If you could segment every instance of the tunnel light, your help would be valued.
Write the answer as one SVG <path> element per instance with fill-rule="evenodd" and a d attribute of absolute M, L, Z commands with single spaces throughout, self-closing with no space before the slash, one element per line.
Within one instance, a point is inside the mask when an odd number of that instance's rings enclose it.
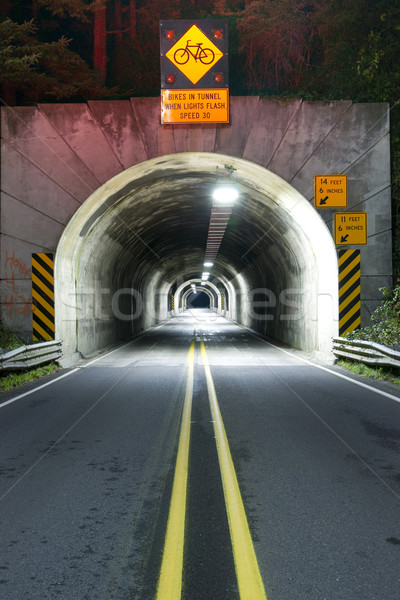
<path fill-rule="evenodd" d="M 213 194 L 213 198 L 216 204 L 221 205 L 228 206 L 232 206 L 235 202 L 239 196 L 238 192 L 235 188 L 231 187 L 219 187 L 214 190 Z"/>
<path fill-rule="evenodd" d="M 209 261 L 205 261 L 207 262 L 204 262 L 204 267 L 211 267 L 213 266 L 213 262 Z"/>
<path fill-rule="evenodd" d="M 206 284 L 206 281 L 201 281 L 201 284 L 202 286 Z"/>

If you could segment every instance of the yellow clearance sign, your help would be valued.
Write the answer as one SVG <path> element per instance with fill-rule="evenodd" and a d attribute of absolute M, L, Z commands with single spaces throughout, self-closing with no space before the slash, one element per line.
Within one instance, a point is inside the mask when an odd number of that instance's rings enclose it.
<path fill-rule="evenodd" d="M 334 215 L 335 223 L 335 245 L 367 245 L 367 213 L 352 213 L 346 212 L 344 213 L 337 213 Z"/>
<path fill-rule="evenodd" d="M 161 90 L 161 120 L 162 124 L 215 123 L 229 123 L 229 91 L 226 89 L 194 89 L 172 90 Z"/>
<path fill-rule="evenodd" d="M 176 43 L 166 54 L 167 58 L 195 85 L 224 55 L 219 48 L 194 24 Z"/>
<path fill-rule="evenodd" d="M 315 189 L 314 199 L 316 208 L 343 208 L 347 207 L 347 175 L 318 175 L 314 177 Z"/>

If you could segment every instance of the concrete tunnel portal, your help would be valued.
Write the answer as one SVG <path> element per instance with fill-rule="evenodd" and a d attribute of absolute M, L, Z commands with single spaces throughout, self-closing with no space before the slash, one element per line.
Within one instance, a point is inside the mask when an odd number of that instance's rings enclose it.
<path fill-rule="evenodd" d="M 302 195 L 277 175 L 249 161 L 216 153 L 189 152 L 168 155 L 148 160 L 125 170 L 102 185 L 84 202 L 65 228 L 56 252 L 55 271 L 56 338 L 63 339 L 64 357 L 72 362 L 80 356 L 87 356 L 142 332 L 184 308 L 195 281 L 208 296 L 212 309 L 264 335 L 294 347 L 326 356 L 330 354 L 332 336 L 337 334 L 337 256 L 332 236 L 315 209 Z M 235 187 L 239 193 L 207 283 L 201 282 L 214 187 L 226 184 Z"/>

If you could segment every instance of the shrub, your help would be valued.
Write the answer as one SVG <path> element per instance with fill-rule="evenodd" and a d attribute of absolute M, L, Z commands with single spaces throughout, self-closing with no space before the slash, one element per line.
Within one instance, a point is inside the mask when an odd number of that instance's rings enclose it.
<path fill-rule="evenodd" d="M 12 350 L 24 345 L 25 343 L 24 341 L 17 333 L 10 329 L 5 327 L 0 320 L 0 348 L 4 351 Z"/>
<path fill-rule="evenodd" d="M 392 288 L 384 287 L 379 289 L 383 294 L 383 299 L 381 305 L 377 307 L 371 316 L 371 324 L 365 327 L 346 334 L 346 338 L 352 340 L 356 339 L 373 341 L 391 347 L 400 347 L 400 284 Z"/>

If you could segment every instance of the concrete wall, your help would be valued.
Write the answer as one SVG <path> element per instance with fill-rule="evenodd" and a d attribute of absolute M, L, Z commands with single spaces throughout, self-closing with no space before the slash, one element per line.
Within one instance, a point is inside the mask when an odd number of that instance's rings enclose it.
<path fill-rule="evenodd" d="M 253 97 L 233 97 L 231 101 L 231 125 L 205 126 L 160 126 L 160 98 L 134 99 L 123 101 L 100 101 L 78 104 L 54 104 L 1 109 L 1 257 L 0 274 L 1 318 L 5 324 L 23 332 L 28 340 L 31 335 L 31 253 L 36 252 L 55 252 L 62 233 L 73 215 L 89 196 L 112 177 L 130 167 L 152 158 L 183 152 L 207 152 L 247 159 L 280 176 L 313 204 L 315 174 L 346 173 L 349 181 L 349 210 L 368 212 L 368 245 L 361 248 L 363 317 L 364 323 L 380 296 L 378 288 L 391 283 L 391 214 L 388 105 L 384 104 L 355 104 L 349 101 L 326 103 L 311 103 L 298 100 L 281 102 Z M 325 210 L 319 214 L 332 232 L 333 211 Z M 237 305 L 246 300 L 238 298 Z"/>

